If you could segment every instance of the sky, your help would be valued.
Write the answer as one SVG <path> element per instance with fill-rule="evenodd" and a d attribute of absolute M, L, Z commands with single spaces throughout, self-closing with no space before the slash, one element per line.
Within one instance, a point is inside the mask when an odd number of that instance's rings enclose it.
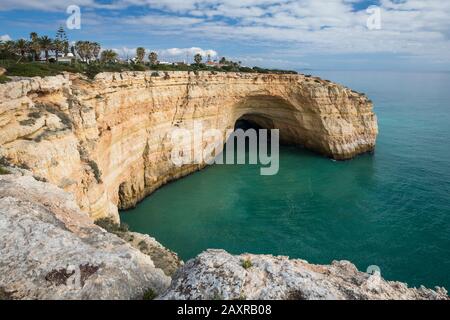
<path fill-rule="evenodd" d="M 42 1 L 20 0 L 0 0 L 0 40 L 28 38 L 30 31 L 53 37 L 60 25 L 65 26 L 70 41 L 84 40 L 97 41 L 105 48 L 116 50 L 123 57 L 133 57 L 137 46 L 158 52 L 161 60 L 178 61 L 191 57 L 196 53 L 240 61 L 245 65 L 302 70 L 361 70 L 450 71 L 450 0 L 214 0 L 48 0 Z M 73 11 L 67 12 L 69 5 L 77 5 L 81 12 L 80 29 L 67 30 L 66 22 Z"/>

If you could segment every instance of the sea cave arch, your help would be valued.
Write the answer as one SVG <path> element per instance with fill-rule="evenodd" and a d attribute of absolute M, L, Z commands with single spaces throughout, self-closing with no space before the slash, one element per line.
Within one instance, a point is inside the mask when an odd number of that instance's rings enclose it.
<path fill-rule="evenodd" d="M 234 106 L 232 121 L 234 129 L 247 129 L 251 128 L 256 129 L 278 129 L 280 136 L 280 143 L 285 144 L 304 146 L 309 147 L 306 145 L 308 135 L 308 129 L 303 126 L 302 121 L 304 117 L 298 109 L 290 102 L 278 96 L 264 95 L 256 95 L 247 97 Z M 319 151 L 311 146 L 313 149 Z"/>

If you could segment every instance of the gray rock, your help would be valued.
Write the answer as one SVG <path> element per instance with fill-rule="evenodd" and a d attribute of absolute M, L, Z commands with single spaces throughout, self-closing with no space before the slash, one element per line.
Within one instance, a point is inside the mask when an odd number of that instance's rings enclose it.
<path fill-rule="evenodd" d="M 168 287 L 170 279 L 162 270 L 155 267 L 150 257 L 142 253 L 118 237 L 95 225 L 88 215 L 81 211 L 71 195 L 50 184 L 39 182 L 30 176 L 21 176 L 16 174 L 0 176 L 0 293 L 3 298 L 20 299 L 140 299 L 146 290 L 151 289 L 158 294 Z"/>
<path fill-rule="evenodd" d="M 128 232 L 117 235 L 129 243 L 135 248 L 140 250 L 141 252 L 150 256 L 153 262 L 156 267 L 162 269 L 166 275 L 171 276 L 183 265 L 183 261 L 179 258 L 177 254 L 161 245 L 156 239 L 151 237 L 147 235 L 134 232 Z"/>
<path fill-rule="evenodd" d="M 303 260 L 291 260 L 287 257 L 277 257 L 266 255 L 257 255 L 245 254 L 238 256 L 234 256 L 222 250 L 208 250 L 194 259 L 190 260 L 176 273 L 169 289 L 159 298 L 164 299 L 224 299 L 228 300 L 237 299 L 293 299 L 297 300 L 344 299 L 448 299 L 447 292 L 442 288 L 436 288 L 436 291 L 424 288 L 408 288 L 404 283 L 386 281 L 380 277 L 379 272 L 372 275 L 358 271 L 354 265 L 346 261 L 336 261 L 329 265 L 313 265 Z"/>

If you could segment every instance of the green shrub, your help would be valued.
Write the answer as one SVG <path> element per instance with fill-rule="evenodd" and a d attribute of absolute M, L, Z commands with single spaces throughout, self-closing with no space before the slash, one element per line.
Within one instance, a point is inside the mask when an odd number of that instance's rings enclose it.
<path fill-rule="evenodd" d="M 33 77 L 38 76 L 42 77 L 58 75 L 64 72 L 78 73 L 83 74 L 92 79 L 99 73 L 106 72 L 141 71 L 151 70 L 160 71 L 213 71 L 253 73 L 267 73 L 290 74 L 295 74 L 298 72 L 287 70 L 267 69 L 256 67 L 252 68 L 239 66 L 238 64 L 227 65 L 220 68 L 208 66 L 204 64 L 194 65 L 189 66 L 184 64 L 178 65 L 158 65 L 148 66 L 143 64 L 113 63 L 91 62 L 90 64 L 75 62 L 70 64 L 54 62 L 55 63 L 31 62 L 23 61 L 18 63 L 14 60 L 9 59 L 0 60 L 0 66 L 5 68 L 7 71 L 5 75 L 0 76 L 0 84 L 11 80 L 7 77 L 9 76 Z M 152 76 L 156 76 L 156 73 L 152 73 Z"/>
<path fill-rule="evenodd" d="M 96 179 L 98 183 L 102 183 L 102 173 L 99 168 L 96 162 L 92 160 L 89 160 L 88 163 L 89 167 L 90 166 L 94 173 L 95 179 Z"/>
<path fill-rule="evenodd" d="M 0 84 L 9 82 L 10 80 L 11 82 L 11 79 L 4 75 L 1 75 L 0 78 Z"/>
<path fill-rule="evenodd" d="M 51 64 L 43 63 L 31 62 L 33 63 L 11 63 L 6 66 L 8 76 L 12 76 L 33 77 L 37 76 L 41 77 L 50 76 L 54 76 L 60 74 L 65 71 L 75 73 L 82 73 L 83 69 L 79 66 L 75 66 L 55 63 Z"/>
<path fill-rule="evenodd" d="M 11 173 L 10 171 L 6 169 L 1 166 L 0 167 L 0 175 L 4 175 L 11 174 Z"/>
<path fill-rule="evenodd" d="M 96 219 L 95 224 L 109 232 L 115 234 L 119 234 L 121 233 L 128 232 L 128 225 L 124 224 L 119 224 L 115 222 L 110 218 L 101 218 L 97 220 Z"/>
<path fill-rule="evenodd" d="M 224 300 L 223 296 L 217 292 L 215 292 L 211 300 Z"/>
<path fill-rule="evenodd" d="M 38 119 L 42 117 L 42 113 L 38 111 L 34 111 L 36 112 L 32 112 L 28 113 L 28 116 L 31 118 Z"/>
<path fill-rule="evenodd" d="M 143 296 L 143 300 L 154 300 L 157 296 L 156 292 L 152 289 L 150 288 L 144 292 Z"/>
<path fill-rule="evenodd" d="M 140 64 L 133 64 L 132 66 L 131 64 L 131 69 L 134 71 L 145 71 L 149 69 L 144 65 Z"/>
<path fill-rule="evenodd" d="M 148 249 L 148 244 L 143 240 L 141 240 L 138 244 L 138 246 L 141 251 L 144 250 L 148 250 L 149 248 Z"/>
<path fill-rule="evenodd" d="M 28 119 L 19 121 L 19 124 L 23 126 L 31 126 L 35 124 L 36 124 L 36 120 L 34 118 L 30 118 Z"/>
<path fill-rule="evenodd" d="M 248 259 L 242 261 L 242 266 L 244 269 L 248 269 L 252 267 L 252 262 Z"/>
<path fill-rule="evenodd" d="M 3 287 L 0 287 L 0 300 L 12 300 L 12 295 L 11 293 L 6 291 Z"/>

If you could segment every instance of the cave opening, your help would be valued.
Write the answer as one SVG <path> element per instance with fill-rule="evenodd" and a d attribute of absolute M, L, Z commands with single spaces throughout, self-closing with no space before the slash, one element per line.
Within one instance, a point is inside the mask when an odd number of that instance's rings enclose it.
<path fill-rule="evenodd" d="M 261 115 L 253 114 L 247 114 L 238 118 L 235 123 L 234 128 L 234 133 L 239 130 L 243 131 L 246 137 L 245 141 L 245 145 L 247 152 L 250 151 L 252 146 L 249 144 L 252 142 L 251 137 L 251 133 L 256 134 L 257 148 L 253 151 L 258 151 L 261 141 L 261 130 L 267 130 L 267 136 L 262 138 L 265 138 L 267 142 L 267 147 L 270 153 L 270 149 L 272 137 L 272 129 L 276 129 L 273 122 L 270 118 Z M 230 139 L 234 139 L 235 144 L 238 139 L 236 135 L 232 135 L 226 142 L 224 149 L 229 142 L 230 144 Z"/>
<path fill-rule="evenodd" d="M 279 145 L 279 136 L 278 131 L 274 132 L 274 125 L 272 120 L 264 116 L 252 114 L 247 114 L 238 118 L 235 122 L 234 127 L 234 131 L 228 138 L 224 145 L 222 153 L 218 158 L 223 160 L 228 164 L 247 164 L 258 165 L 262 168 L 273 163 L 278 163 Z M 277 161 L 273 161 L 273 156 L 277 157 Z M 222 163 L 219 159 L 218 163 Z"/>

